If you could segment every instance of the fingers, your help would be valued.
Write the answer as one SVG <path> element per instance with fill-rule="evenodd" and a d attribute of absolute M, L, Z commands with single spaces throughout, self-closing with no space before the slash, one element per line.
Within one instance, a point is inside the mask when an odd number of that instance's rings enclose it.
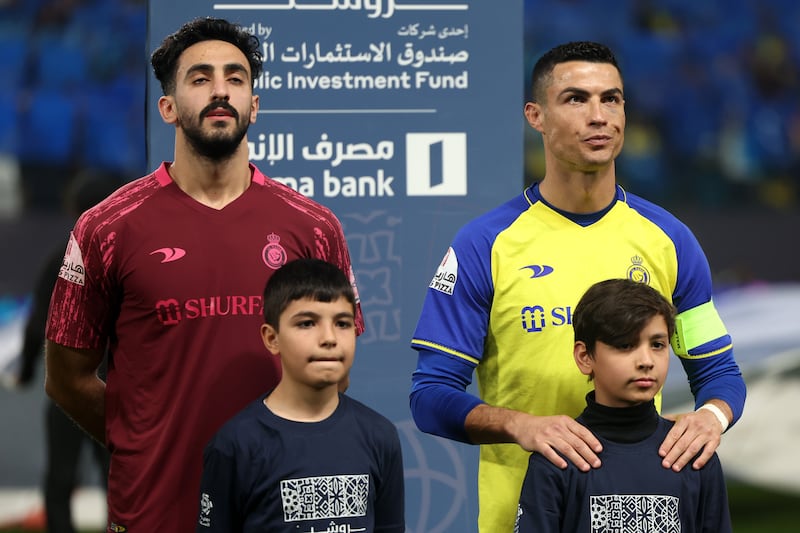
<path fill-rule="evenodd" d="M 716 450 L 716 446 L 713 447 L 709 446 L 705 446 L 700 456 L 691 464 L 694 469 L 701 469 L 711 458 Z"/>
<path fill-rule="evenodd" d="M 585 427 L 575 422 L 571 429 L 573 436 L 569 442 L 570 448 L 567 454 L 571 461 L 577 465 L 581 462 L 586 465 L 585 468 L 581 468 L 582 471 L 588 471 L 589 467 L 596 468 L 600 466 L 601 462 L 597 454 L 602 451 L 602 446 L 595 436 Z"/>
<path fill-rule="evenodd" d="M 553 448 L 547 447 L 539 451 L 546 459 L 556 466 L 561 469 L 565 469 L 568 465 L 567 461 L 562 458 L 559 454 L 555 452 Z"/>
<path fill-rule="evenodd" d="M 678 416 L 677 421 L 664 440 L 659 450 L 659 455 L 663 458 L 662 466 L 677 472 L 691 462 L 693 468 L 698 469 L 703 467 L 711 457 L 719 445 L 721 438 L 720 426 L 713 414 L 697 412 Z"/>
<path fill-rule="evenodd" d="M 680 438 L 676 440 L 674 445 L 667 453 L 663 455 L 662 466 L 666 468 L 670 468 L 677 473 L 696 456 L 704 448 L 704 443 L 701 439 L 695 438 L 691 438 L 686 432 Z M 662 454 L 663 449 L 658 453 Z"/>
<path fill-rule="evenodd" d="M 589 430 L 569 417 L 563 416 L 554 416 L 550 417 L 533 417 L 527 442 L 520 443 L 526 450 L 539 452 L 552 463 L 562 469 L 568 467 L 564 457 L 582 471 L 586 471 L 600 466 L 600 460 L 597 455 L 602 449 L 601 444 Z"/>
<path fill-rule="evenodd" d="M 584 472 L 588 471 L 592 468 L 598 468 L 600 465 L 600 460 L 597 456 L 583 440 L 576 443 L 571 443 L 563 447 L 559 450 L 563 454 L 580 470 Z"/>

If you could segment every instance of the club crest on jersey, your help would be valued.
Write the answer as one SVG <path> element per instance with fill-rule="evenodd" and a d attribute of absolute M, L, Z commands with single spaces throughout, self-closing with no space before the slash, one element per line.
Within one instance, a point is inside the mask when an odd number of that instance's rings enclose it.
<path fill-rule="evenodd" d="M 428 287 L 449 295 L 453 294 L 454 288 L 457 281 L 458 269 L 458 262 L 456 254 L 452 247 L 449 247 L 434 276 Z"/>
<path fill-rule="evenodd" d="M 270 233 L 267 237 L 268 242 L 262 251 L 262 259 L 269 268 L 276 270 L 287 263 L 287 254 L 285 249 L 280 243 L 280 236 L 274 233 Z"/>
<path fill-rule="evenodd" d="M 627 278 L 633 281 L 643 283 L 649 285 L 650 277 L 651 277 L 649 272 L 643 265 L 643 258 L 637 255 L 631 258 L 632 263 L 627 270 Z"/>

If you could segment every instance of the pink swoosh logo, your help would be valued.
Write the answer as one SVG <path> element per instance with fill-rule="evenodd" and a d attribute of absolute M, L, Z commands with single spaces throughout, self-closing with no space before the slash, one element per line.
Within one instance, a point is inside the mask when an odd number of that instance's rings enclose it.
<path fill-rule="evenodd" d="M 153 251 L 149 255 L 159 254 L 159 253 L 164 255 L 163 260 L 162 258 L 161 263 L 166 263 L 178 260 L 186 255 L 186 250 L 179 248 L 170 248 L 161 248 Z"/>

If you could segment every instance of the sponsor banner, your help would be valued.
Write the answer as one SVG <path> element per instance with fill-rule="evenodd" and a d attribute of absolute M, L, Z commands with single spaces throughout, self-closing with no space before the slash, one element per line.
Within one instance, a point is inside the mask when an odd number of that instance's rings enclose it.
<path fill-rule="evenodd" d="M 408 392 L 417 354 L 408 347 L 425 293 L 457 229 L 468 220 L 510 198 L 522 189 L 525 73 L 523 58 L 523 1 L 492 2 L 472 0 L 281 0 L 228 3 L 197 0 L 149 3 L 148 53 L 153 51 L 164 37 L 195 16 L 216 16 L 240 23 L 260 38 L 265 67 L 254 89 L 260 100 L 258 119 L 248 132 L 250 159 L 267 175 L 330 207 L 342 222 L 349 243 L 367 327 L 359 342 L 349 393 L 394 420 L 401 429 L 406 460 L 408 532 L 467 532 L 476 529 L 476 448 L 443 441 L 417 432 L 409 418 Z M 149 168 L 173 157 L 174 129 L 162 122 L 156 107 L 161 88 L 151 73 L 148 81 L 147 122 Z"/>

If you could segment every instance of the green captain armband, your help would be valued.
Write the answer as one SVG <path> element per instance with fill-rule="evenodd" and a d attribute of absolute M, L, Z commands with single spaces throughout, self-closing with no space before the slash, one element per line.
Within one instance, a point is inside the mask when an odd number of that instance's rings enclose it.
<path fill-rule="evenodd" d="M 675 332 L 672 338 L 672 347 L 677 356 L 687 358 L 691 357 L 689 351 L 718 338 L 727 335 L 727 331 L 712 301 L 703 304 L 678 314 L 675 320 Z"/>

